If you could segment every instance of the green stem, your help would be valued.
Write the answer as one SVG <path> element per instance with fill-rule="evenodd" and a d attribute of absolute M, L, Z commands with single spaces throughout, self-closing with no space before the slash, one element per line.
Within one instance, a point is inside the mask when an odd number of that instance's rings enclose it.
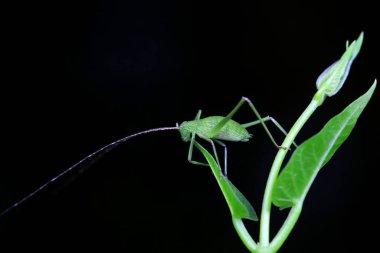
<path fill-rule="evenodd" d="M 312 101 L 298 119 L 289 132 L 282 144 L 283 149 L 279 149 L 272 166 L 268 179 L 265 190 L 262 208 L 260 226 L 260 247 L 268 247 L 270 239 L 270 214 L 271 210 L 272 194 L 273 188 L 281 167 L 283 161 L 289 149 L 295 138 L 303 126 L 313 113 L 316 109 L 322 102 L 321 100 L 314 97 Z"/>
<path fill-rule="evenodd" d="M 298 201 L 297 205 L 293 206 L 290 212 L 289 213 L 287 218 L 283 225 L 275 237 L 272 241 L 270 245 L 270 247 L 272 250 L 272 252 L 277 252 L 282 245 L 285 241 L 295 225 L 299 217 L 302 210 L 302 207 L 303 203 L 299 202 Z"/>
<path fill-rule="evenodd" d="M 257 249 L 257 245 L 250 235 L 246 229 L 246 228 L 243 223 L 242 219 L 234 218 L 233 216 L 232 221 L 234 226 L 240 238 L 243 242 L 244 244 L 250 252 L 254 252 L 255 253 Z"/>

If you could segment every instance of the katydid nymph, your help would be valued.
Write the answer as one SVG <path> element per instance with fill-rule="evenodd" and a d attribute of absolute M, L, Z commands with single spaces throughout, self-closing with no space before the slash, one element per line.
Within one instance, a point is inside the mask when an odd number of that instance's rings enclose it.
<path fill-rule="evenodd" d="M 273 143 L 278 148 L 283 148 L 277 144 L 265 124 L 266 121 L 272 121 L 286 136 L 286 132 L 276 120 L 269 116 L 262 118 L 250 100 L 243 96 L 240 101 L 228 115 L 224 117 L 220 116 L 212 116 L 201 119 L 201 111 L 199 111 L 194 121 L 186 121 L 179 125 L 178 124 L 174 127 L 166 127 L 156 128 L 139 132 L 117 140 L 107 145 L 88 155 L 47 182 L 39 187 L 35 190 L 0 213 L 0 217 L 12 210 L 49 186 L 58 179 L 72 171 L 80 167 L 84 170 L 104 155 L 123 143 L 135 137 L 150 133 L 162 131 L 179 130 L 183 141 L 187 142 L 190 141 L 190 145 L 188 155 L 188 161 L 197 165 L 204 165 L 209 166 L 205 163 L 197 162 L 192 160 L 192 155 L 195 138 L 195 135 L 211 143 L 215 158 L 220 168 L 221 168 L 214 143 L 215 142 L 224 147 L 225 152 L 224 157 L 224 176 L 227 176 L 227 146 L 221 141 L 238 141 L 245 142 L 249 140 L 251 136 L 245 128 L 259 124 L 263 126 L 267 134 Z M 233 116 L 245 102 L 249 105 L 258 119 L 259 120 L 244 124 L 240 124 L 231 119 Z"/>
<path fill-rule="evenodd" d="M 248 98 L 242 97 L 238 104 L 234 108 L 226 117 L 218 116 L 212 116 L 201 119 L 200 117 L 202 112 L 199 110 L 194 121 L 186 121 L 179 125 L 179 129 L 183 141 L 188 142 L 190 141 L 190 145 L 188 155 L 188 160 L 191 164 L 209 166 L 208 164 L 192 160 L 192 155 L 195 137 L 196 135 L 210 143 L 212 147 L 214 155 L 219 167 L 221 167 L 217 154 L 214 142 L 220 145 L 224 148 L 224 176 L 227 176 L 227 146 L 221 141 L 244 142 L 248 142 L 252 135 L 245 129 L 253 125 L 261 124 L 272 142 L 277 148 L 283 148 L 277 144 L 265 123 L 267 121 L 271 121 L 285 136 L 287 133 L 281 125 L 273 118 L 269 116 L 262 118 L 253 104 Z M 259 119 L 250 123 L 241 124 L 231 119 L 244 103 L 248 104 L 257 118 Z"/>

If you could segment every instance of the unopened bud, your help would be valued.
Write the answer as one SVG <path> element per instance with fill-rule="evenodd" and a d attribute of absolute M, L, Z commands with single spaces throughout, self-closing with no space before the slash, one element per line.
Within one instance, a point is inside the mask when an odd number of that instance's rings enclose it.
<path fill-rule="evenodd" d="M 330 97 L 336 94 L 340 90 L 346 79 L 350 70 L 351 65 L 354 60 L 358 54 L 360 50 L 363 40 L 363 31 L 357 40 L 352 42 L 351 45 L 346 44 L 346 50 L 340 59 L 327 68 L 317 79 L 316 84 L 318 89 L 318 93 L 321 94 L 326 95 Z"/>

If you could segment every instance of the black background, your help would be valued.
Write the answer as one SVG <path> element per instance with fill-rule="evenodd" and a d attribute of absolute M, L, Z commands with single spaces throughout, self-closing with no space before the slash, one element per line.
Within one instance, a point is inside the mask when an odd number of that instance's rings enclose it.
<path fill-rule="evenodd" d="M 365 32 L 364 44 L 345 85 L 337 95 L 327 100 L 315 113 L 297 138 L 301 142 L 315 133 L 334 115 L 367 90 L 379 73 L 379 37 L 377 7 L 364 1 L 353 4 L 336 2 L 274 1 L 142 1 L 58 1 L 12 6 L 3 31 L 4 68 L 2 122 L 4 128 L 2 142 L 3 147 L 0 180 L 0 208 L 4 209 L 86 155 L 114 140 L 142 130 L 165 126 L 174 126 L 176 122 L 193 119 L 198 109 L 203 109 L 204 115 L 226 115 L 243 95 L 251 98 L 263 116 L 272 115 L 288 130 L 311 99 L 315 91 L 315 81 L 319 74 L 343 53 L 346 40 L 355 40 L 361 31 Z M 0 251 L 7 252 L 26 250 L 55 252 L 62 250 L 107 250 L 111 252 L 247 252 L 232 227 L 229 211 L 209 169 L 190 165 L 186 160 L 188 144 L 181 142 L 178 132 L 161 132 L 133 139 L 105 156 L 84 173 L 75 172 L 57 182 L 0 219 Z M 376 227 L 377 170 L 379 95 L 377 90 L 351 136 L 317 178 L 305 202 L 303 212 L 293 232 L 280 252 L 365 252 L 378 236 L 369 230 Z M 270 166 L 276 152 L 261 127 L 250 129 L 254 136 L 250 143 L 229 143 L 229 177 L 260 213 L 262 196 Z M 243 107 L 235 119 L 241 123 L 255 119 L 248 107 Z M 273 208 L 273 233 L 287 215 Z M 248 227 L 257 240 L 259 225 L 248 222 Z M 274 127 L 270 127 L 278 141 L 283 138 Z"/>

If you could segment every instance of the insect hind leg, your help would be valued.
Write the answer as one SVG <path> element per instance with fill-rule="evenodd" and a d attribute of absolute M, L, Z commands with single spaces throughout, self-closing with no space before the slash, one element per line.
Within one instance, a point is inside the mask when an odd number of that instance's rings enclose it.
<path fill-rule="evenodd" d="M 271 121 L 286 137 L 288 133 L 287 132 L 280 124 L 277 120 L 270 116 L 267 116 L 261 119 L 264 122 Z M 245 128 L 246 128 L 260 124 L 261 124 L 261 120 L 257 120 L 255 121 L 243 124 L 241 125 Z M 293 144 L 297 149 L 298 145 L 294 142 L 293 143 Z"/>

